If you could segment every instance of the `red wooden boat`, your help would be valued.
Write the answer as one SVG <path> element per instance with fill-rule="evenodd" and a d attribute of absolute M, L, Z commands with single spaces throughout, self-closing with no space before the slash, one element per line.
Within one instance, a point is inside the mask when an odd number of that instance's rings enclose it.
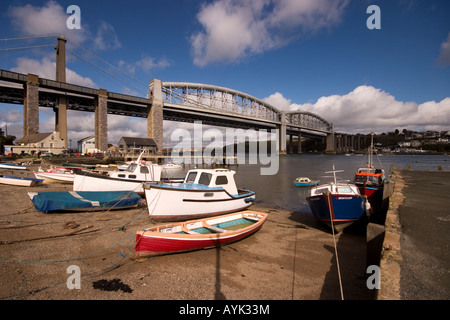
<path fill-rule="evenodd" d="M 149 256 L 190 251 L 205 248 L 215 247 L 237 241 L 246 237 L 254 233 L 259 230 L 268 217 L 266 213 L 247 210 L 235 213 L 213 217 L 162 225 L 138 231 L 136 235 L 135 254 L 137 258 L 145 256 Z"/>

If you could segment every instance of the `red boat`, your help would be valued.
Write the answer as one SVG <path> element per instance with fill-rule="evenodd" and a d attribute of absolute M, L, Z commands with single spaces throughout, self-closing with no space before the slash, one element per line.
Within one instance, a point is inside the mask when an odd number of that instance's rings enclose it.
<path fill-rule="evenodd" d="M 219 246 L 240 240 L 254 233 L 261 228 L 267 217 L 266 213 L 247 210 L 240 212 L 213 217 L 162 225 L 142 230 L 136 232 L 135 254 L 137 258 L 148 256 L 182 252 Z"/>

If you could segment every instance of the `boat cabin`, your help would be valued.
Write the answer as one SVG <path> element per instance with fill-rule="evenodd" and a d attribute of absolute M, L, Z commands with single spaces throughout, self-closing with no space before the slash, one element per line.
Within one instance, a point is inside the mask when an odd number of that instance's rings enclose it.
<path fill-rule="evenodd" d="M 198 184 L 210 187 L 221 187 L 231 194 L 239 194 L 235 182 L 234 177 L 235 171 L 227 169 L 195 169 L 189 171 L 186 175 L 184 183 L 189 184 Z"/>
<path fill-rule="evenodd" d="M 131 163 L 126 170 L 122 171 L 114 171 L 109 173 L 109 176 L 115 178 L 136 180 L 137 181 L 159 181 L 161 178 L 161 166 L 154 164 L 150 162 L 142 161 L 137 161 Z"/>
<path fill-rule="evenodd" d="M 365 183 L 369 185 L 382 185 L 383 183 L 384 177 L 385 177 L 383 169 L 365 168 L 359 168 L 356 172 L 354 182 L 358 184 L 363 184 Z"/>
<path fill-rule="evenodd" d="M 321 185 L 311 190 L 311 196 L 318 195 L 326 193 L 336 194 L 343 195 L 358 195 L 361 193 L 356 185 L 348 184 L 336 183 L 338 184 L 332 183 L 324 185 Z"/>

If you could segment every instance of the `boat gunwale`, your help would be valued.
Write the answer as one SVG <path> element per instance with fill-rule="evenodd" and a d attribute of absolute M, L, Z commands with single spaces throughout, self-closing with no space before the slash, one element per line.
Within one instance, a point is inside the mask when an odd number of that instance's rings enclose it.
<path fill-rule="evenodd" d="M 219 239 L 224 239 L 245 233 L 261 226 L 266 220 L 269 214 L 260 212 L 251 211 L 249 212 L 227 214 L 222 216 L 202 218 L 203 219 L 197 219 L 176 223 L 171 223 L 153 227 L 137 231 L 136 234 L 142 237 L 151 238 L 162 238 L 176 240 L 188 240 L 193 241 L 198 240 Z M 260 215 L 259 220 L 250 225 L 240 229 L 234 230 L 226 230 L 225 232 L 217 233 L 209 233 L 205 234 L 199 233 L 194 234 L 190 233 L 183 234 L 175 233 L 161 233 L 159 229 L 177 226 L 181 226 L 181 231 L 193 231 L 186 227 L 187 224 L 197 222 L 201 222 L 203 227 L 212 226 L 205 221 L 209 221 L 219 217 L 237 216 L 241 215 L 236 219 L 243 218 L 248 215 L 253 215 L 252 217 Z M 228 221 L 235 220 L 232 219 Z"/>

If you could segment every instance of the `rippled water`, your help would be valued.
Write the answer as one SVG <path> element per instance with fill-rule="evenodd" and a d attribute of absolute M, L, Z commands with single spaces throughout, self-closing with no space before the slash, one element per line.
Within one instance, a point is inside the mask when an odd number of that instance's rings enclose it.
<path fill-rule="evenodd" d="M 279 167 L 277 175 L 260 175 L 260 168 L 265 166 L 259 165 L 241 164 L 237 166 L 230 166 L 231 169 L 236 171 L 235 179 L 238 187 L 246 188 L 256 192 L 256 203 L 270 207 L 310 213 L 310 209 L 305 199 L 308 194 L 309 188 L 295 187 L 293 183 L 296 177 L 304 176 L 314 179 L 319 179 L 323 184 L 332 180 L 332 175 L 324 172 L 332 170 L 334 164 L 336 170 L 344 170 L 344 172 L 336 174 L 339 180 L 353 180 L 354 172 L 360 167 L 364 167 L 367 160 L 367 156 L 323 155 L 303 154 L 301 155 L 287 155 L 279 157 Z M 416 156 L 408 155 L 388 155 L 375 158 L 374 163 L 376 167 L 381 166 L 388 173 L 392 164 L 401 170 L 409 167 L 413 170 L 438 170 L 439 165 L 444 170 L 450 170 L 450 157 L 446 155 L 437 155 L 433 156 L 421 155 Z M 174 176 L 180 176 L 193 167 L 187 166 Z"/>

